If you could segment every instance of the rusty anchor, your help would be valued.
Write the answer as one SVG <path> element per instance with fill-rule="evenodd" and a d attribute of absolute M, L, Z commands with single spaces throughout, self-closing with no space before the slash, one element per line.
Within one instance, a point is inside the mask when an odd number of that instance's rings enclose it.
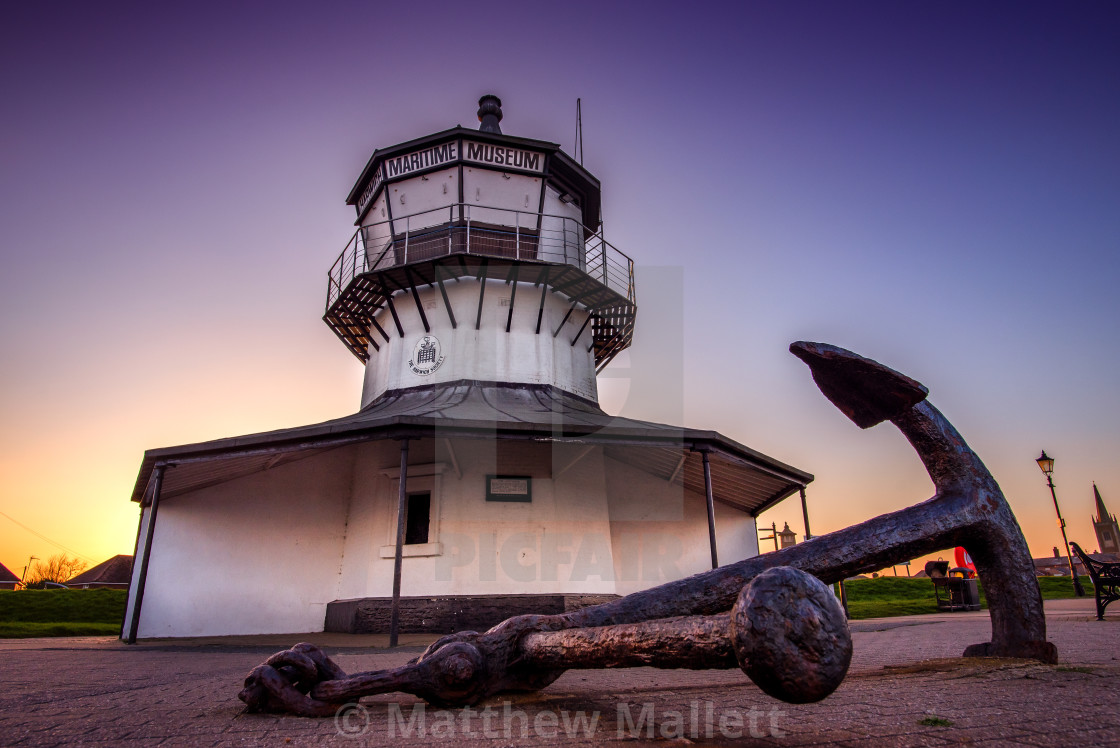
<path fill-rule="evenodd" d="M 822 582 L 802 571 L 786 566 L 767 569 L 743 587 L 730 614 L 682 617 L 611 626 L 549 630 L 530 622 L 497 632 L 506 622 L 483 636 L 469 631 L 440 640 L 418 660 L 401 667 L 347 676 L 314 645 L 303 643 L 275 655 L 248 675 L 240 697 L 252 711 L 285 711 L 309 717 L 335 714 L 341 705 L 369 695 L 398 691 L 411 693 L 441 707 L 474 704 L 499 690 L 522 690 L 543 687 L 566 669 L 650 666 L 661 668 L 717 669 L 739 667 L 767 693 L 790 703 L 818 702 L 834 691 L 845 678 L 853 649 L 846 618 L 835 596 Z M 536 672 L 542 676 L 531 683 L 507 681 L 502 669 L 522 674 Z"/>
<path fill-rule="evenodd" d="M 570 668 L 639 666 L 706 668 L 741 667 L 768 694 L 792 702 L 816 701 L 830 694 L 844 678 L 851 652 L 850 634 L 833 597 L 823 585 L 958 545 L 964 546 L 974 560 L 987 596 L 992 627 L 991 641 L 968 646 L 963 655 L 1027 658 L 1056 663 L 1057 649 L 1046 640 L 1042 601 L 1028 548 L 1015 519 L 994 478 L 945 417 L 925 400 L 928 389 L 903 374 L 839 347 L 797 341 L 789 350 L 808 365 L 821 392 L 862 429 L 889 420 L 902 431 L 922 460 L 937 490 L 927 501 L 806 542 L 632 594 L 615 601 L 559 615 L 513 617 L 484 633 L 462 632 L 439 638 L 415 661 L 399 668 L 348 676 L 319 649 L 307 643 L 279 653 L 251 671 L 239 696 L 251 711 L 279 711 L 308 716 L 327 716 L 362 696 L 393 691 L 411 692 L 438 706 L 469 706 L 501 692 L 538 690 Z"/>

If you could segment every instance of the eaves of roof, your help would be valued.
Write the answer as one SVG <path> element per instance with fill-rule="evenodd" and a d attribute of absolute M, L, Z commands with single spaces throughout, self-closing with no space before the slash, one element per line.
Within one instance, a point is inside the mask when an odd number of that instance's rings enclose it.
<path fill-rule="evenodd" d="M 232 478 L 287 453 L 315 453 L 354 443 L 383 439 L 422 438 L 487 438 L 584 443 L 612 447 L 630 462 L 645 463 L 652 472 L 665 472 L 666 460 L 639 456 L 633 449 L 654 448 L 695 457 L 681 462 L 680 480 L 695 483 L 701 452 L 708 451 L 720 466 L 721 478 L 750 488 L 737 503 L 756 514 L 814 480 L 812 475 L 772 458 L 715 432 L 610 416 L 592 402 L 550 386 L 462 381 L 389 392 L 357 413 L 316 424 L 192 444 L 149 450 L 145 453 L 131 500 L 143 503 L 155 465 L 240 460 L 238 470 L 226 469 Z M 220 480 L 224 474 L 217 467 L 209 473 L 212 480 Z"/>

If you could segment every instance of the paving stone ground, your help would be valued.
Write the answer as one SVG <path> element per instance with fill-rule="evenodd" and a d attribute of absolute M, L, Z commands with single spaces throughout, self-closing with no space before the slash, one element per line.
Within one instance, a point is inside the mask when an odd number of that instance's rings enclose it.
<path fill-rule="evenodd" d="M 972 745 L 1079 746 L 1120 744 L 1120 611 L 1096 622 L 1091 600 L 1047 601 L 1048 637 L 1058 646 L 1061 663 L 1055 666 L 1020 660 L 968 660 L 958 657 L 966 645 L 989 639 L 990 623 L 986 613 L 962 613 L 859 621 L 852 624 L 855 654 L 848 678 L 832 696 L 817 705 L 788 705 L 766 696 L 739 671 L 661 671 L 648 668 L 607 671 L 570 671 L 539 693 L 500 698 L 473 710 L 438 710 L 403 694 L 373 696 L 339 718 L 315 719 L 245 714 L 236 696 L 245 673 L 279 648 L 292 645 L 298 637 L 246 637 L 124 645 L 109 638 L 0 640 L 0 745 L 43 746 L 79 744 L 108 746 L 315 745 L 350 746 L 449 744 L 469 746 L 630 744 L 916 746 Z M 349 672 L 401 665 L 419 652 L 426 639 L 412 636 L 400 650 L 379 649 L 380 637 L 303 636 L 321 645 Z"/>

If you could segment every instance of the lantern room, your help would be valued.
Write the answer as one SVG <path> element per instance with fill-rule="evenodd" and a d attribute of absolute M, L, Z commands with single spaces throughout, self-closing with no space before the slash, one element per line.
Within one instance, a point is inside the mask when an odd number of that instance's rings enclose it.
<path fill-rule="evenodd" d="M 330 270 L 324 320 L 367 368 L 362 407 L 391 390 L 462 380 L 549 384 L 595 402 L 595 374 L 631 343 L 636 307 L 632 259 L 602 239 L 599 181 L 554 143 L 505 135 L 500 131 L 501 101 L 493 95 L 479 101 L 479 130 L 456 128 L 374 151 L 346 200 L 357 212 L 357 229 Z"/>

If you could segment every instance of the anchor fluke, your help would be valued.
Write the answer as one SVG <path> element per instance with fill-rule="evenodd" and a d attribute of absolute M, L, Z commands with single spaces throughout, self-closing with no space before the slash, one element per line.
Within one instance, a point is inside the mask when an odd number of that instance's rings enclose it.
<path fill-rule="evenodd" d="M 839 347 L 820 343 L 798 341 L 790 345 L 789 351 L 809 366 L 813 379 L 828 400 L 860 427 L 865 429 L 891 419 L 906 411 L 926 398 L 929 390 L 919 382 L 880 363 Z"/>

